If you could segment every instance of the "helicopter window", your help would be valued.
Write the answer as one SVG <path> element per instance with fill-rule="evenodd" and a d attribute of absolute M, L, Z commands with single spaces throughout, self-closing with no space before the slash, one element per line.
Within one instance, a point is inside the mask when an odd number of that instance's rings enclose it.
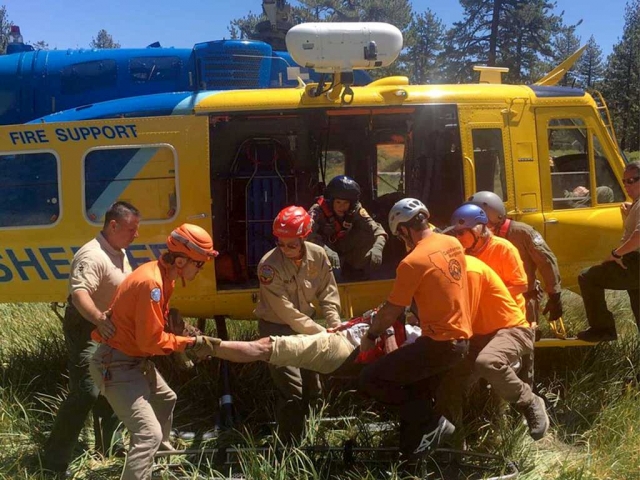
<path fill-rule="evenodd" d="M 345 174 L 345 156 L 343 152 L 335 150 L 330 150 L 322 153 L 322 157 L 323 163 L 325 170 L 325 180 L 328 182 L 336 176 Z"/>
<path fill-rule="evenodd" d="M 584 121 L 579 118 L 563 118 L 550 121 L 548 130 L 549 162 L 551 169 L 551 178 L 554 209 L 568 209 L 589 207 L 592 203 L 592 196 L 590 190 L 590 177 L 587 130 Z"/>
<path fill-rule="evenodd" d="M 118 200 L 125 200 L 135 205 L 142 212 L 144 220 L 167 221 L 175 217 L 177 210 L 176 181 L 176 152 L 170 145 L 153 145 L 155 146 L 106 148 L 90 150 L 84 158 L 85 199 L 85 213 L 90 222 L 99 224 L 103 222 L 105 212 L 112 203 Z"/>
<path fill-rule="evenodd" d="M 592 138 L 592 142 L 595 154 L 595 175 L 597 191 L 596 200 L 597 204 L 617 203 L 625 200 L 625 196 L 623 191 L 611 168 L 610 164 L 599 141 L 597 136 L 593 133 Z"/>
<path fill-rule="evenodd" d="M 500 196 L 503 200 L 507 200 L 504 152 L 503 148 L 502 131 L 496 128 L 476 129 L 472 130 L 472 136 L 474 156 L 476 191 L 490 191 L 495 193 Z"/>
<path fill-rule="evenodd" d="M 397 143 L 383 144 L 376 145 L 377 155 L 377 195 L 381 196 L 386 194 L 393 193 L 403 190 L 402 179 L 404 172 L 404 156 L 405 150 L 404 137 L 398 136 Z"/>
<path fill-rule="evenodd" d="M 102 88 L 115 87 L 117 78 L 116 60 L 106 59 L 104 60 L 94 61 L 79 63 L 63 68 L 61 74 L 61 93 L 67 95 L 80 94 L 88 91 Z"/>
<path fill-rule="evenodd" d="M 179 57 L 172 56 L 170 57 L 142 57 L 132 58 L 129 63 L 130 78 L 135 83 L 142 83 L 172 80 L 177 80 L 180 75 L 182 65 Z"/>
<path fill-rule="evenodd" d="M 2 187 L 0 191 L 0 227 L 41 226 L 55 224 L 60 214 L 58 163 L 57 157 L 52 152 L 39 152 L 37 153 L 24 153 L 13 155 L 0 155 L 0 178 L 2 178 Z"/>

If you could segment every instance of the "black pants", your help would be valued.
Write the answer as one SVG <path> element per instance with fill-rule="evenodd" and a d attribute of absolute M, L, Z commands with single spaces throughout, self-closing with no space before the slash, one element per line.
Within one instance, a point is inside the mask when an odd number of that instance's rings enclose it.
<path fill-rule="evenodd" d="M 585 307 L 587 319 L 590 326 L 596 329 L 615 331 L 615 323 L 612 313 L 608 310 L 605 299 L 605 290 L 626 290 L 629 296 L 632 310 L 638 327 L 640 330 L 640 252 L 633 252 L 623 256 L 622 260 L 627 269 L 623 268 L 615 262 L 610 261 L 594 266 L 582 271 L 578 277 L 579 284 Z"/>
<path fill-rule="evenodd" d="M 446 341 L 436 341 L 423 335 L 414 343 L 400 348 L 364 368 L 359 377 L 359 385 L 362 391 L 382 403 L 397 408 L 401 420 L 407 422 L 426 420 L 433 416 L 433 394 L 439 375 L 448 370 L 464 359 L 468 352 L 469 344 L 468 340 Z"/>
<path fill-rule="evenodd" d="M 65 471 L 72 458 L 72 454 L 88 413 L 93 409 L 94 430 L 97 452 L 107 455 L 110 443 L 119 423 L 118 419 L 105 398 L 99 394 L 99 390 L 91 378 L 89 371 L 89 362 L 98 345 L 92 340 L 90 335 L 95 326 L 83 318 L 72 305 L 68 302 L 63 322 L 63 331 L 68 351 L 69 394 L 60 407 L 51 434 L 45 445 L 43 463 L 45 468 L 57 471 Z"/>

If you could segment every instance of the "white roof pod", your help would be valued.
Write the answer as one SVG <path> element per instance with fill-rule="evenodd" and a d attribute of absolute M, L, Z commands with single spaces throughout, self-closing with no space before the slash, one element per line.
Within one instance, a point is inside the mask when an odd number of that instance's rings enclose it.
<path fill-rule="evenodd" d="M 403 47 L 403 37 L 399 29 L 392 25 L 386 23 L 368 22 L 360 23 L 305 23 L 294 26 L 286 33 L 286 43 L 288 51 L 298 64 L 315 70 L 320 73 L 349 72 L 355 69 L 370 69 L 389 66 L 398 56 Z"/>

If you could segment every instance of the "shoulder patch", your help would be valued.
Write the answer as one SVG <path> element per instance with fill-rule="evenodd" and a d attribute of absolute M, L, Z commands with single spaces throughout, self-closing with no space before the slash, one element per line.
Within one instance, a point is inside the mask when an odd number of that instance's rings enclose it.
<path fill-rule="evenodd" d="M 362 218 L 366 218 L 370 217 L 370 216 L 364 207 L 361 207 L 359 211 L 360 216 L 364 217 Z"/>
<path fill-rule="evenodd" d="M 539 232 L 535 231 L 533 231 L 532 234 L 532 240 L 535 245 L 539 246 L 544 244 L 545 243 L 543 238 Z"/>
<path fill-rule="evenodd" d="M 151 290 L 150 296 L 151 300 L 152 300 L 157 303 L 160 301 L 162 292 L 160 288 L 156 287 Z"/>
<path fill-rule="evenodd" d="M 272 283 L 275 275 L 274 269 L 270 265 L 264 264 L 259 269 L 258 274 L 259 280 L 261 284 L 268 285 Z"/>

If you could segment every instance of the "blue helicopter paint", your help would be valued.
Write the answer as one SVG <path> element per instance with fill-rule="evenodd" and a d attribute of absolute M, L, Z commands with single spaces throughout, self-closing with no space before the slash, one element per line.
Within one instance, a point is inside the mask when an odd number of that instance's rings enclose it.
<path fill-rule="evenodd" d="M 298 66 L 287 52 L 273 50 L 269 44 L 255 40 L 217 40 L 196 44 L 192 49 L 151 47 L 139 49 L 120 49 L 49 51 L 32 49 L 27 45 L 13 53 L 0 57 L 0 124 L 19 124 L 46 117 L 46 122 L 121 117 L 178 114 L 200 97 L 220 90 L 289 87 L 298 85 L 296 75 L 316 82 L 320 76 L 312 70 Z M 354 78 L 355 85 L 365 85 L 372 79 L 363 71 L 355 71 Z M 123 103 L 110 103 L 112 100 L 129 99 Z M 288 67 L 298 67 L 298 71 L 290 72 Z"/>

